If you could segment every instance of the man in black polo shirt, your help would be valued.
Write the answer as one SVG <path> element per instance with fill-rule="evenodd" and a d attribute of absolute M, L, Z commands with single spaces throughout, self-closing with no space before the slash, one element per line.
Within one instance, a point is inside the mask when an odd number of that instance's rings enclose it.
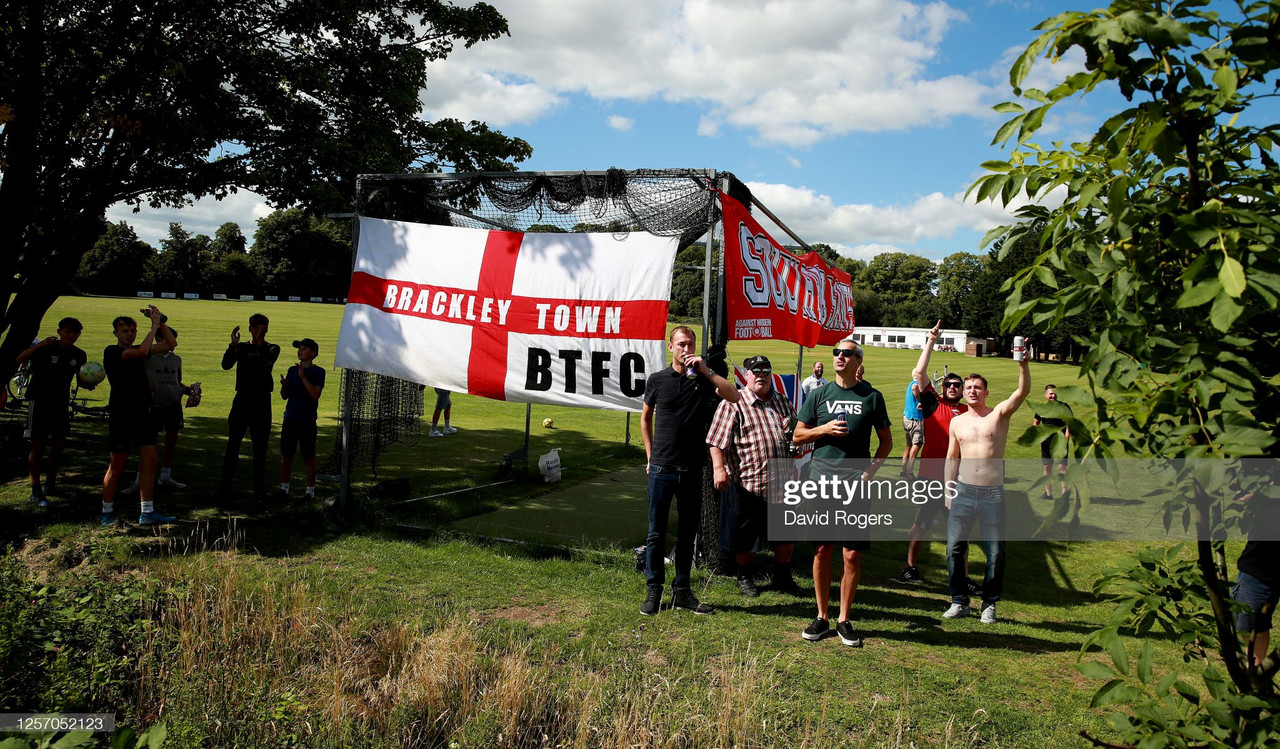
<path fill-rule="evenodd" d="M 675 552 L 676 573 L 673 582 L 673 606 L 704 614 L 713 610 L 693 595 L 690 584 L 694 542 L 701 514 L 702 472 L 708 453 L 705 438 L 718 397 L 736 403 L 740 396 L 732 383 L 709 369 L 703 359 L 695 354 L 696 335 L 689 327 L 679 326 L 670 331 L 668 347 L 674 357 L 672 365 L 650 376 L 646 381 L 641 420 L 641 430 L 647 456 L 649 523 L 645 555 L 647 594 L 640 610 L 643 615 L 653 615 L 659 610 L 665 579 L 665 538 L 672 498 L 676 500 L 679 523 Z"/>
<path fill-rule="evenodd" d="M 250 343 L 240 342 L 240 327 L 236 325 L 231 334 L 231 342 L 222 359 L 222 369 L 227 370 L 236 367 L 236 393 L 228 419 L 228 438 L 219 493 L 225 497 L 230 495 L 242 440 L 248 429 L 253 447 L 253 489 L 255 497 L 262 499 L 266 496 L 265 479 L 267 450 L 271 429 L 271 403 L 275 385 L 272 370 L 280 352 L 279 346 L 265 341 L 270 320 L 264 315 L 256 313 L 249 318 Z"/>
<path fill-rule="evenodd" d="M 86 361 L 86 353 L 74 345 L 82 333 L 82 325 L 76 318 L 66 317 L 59 322 L 56 335 L 43 340 L 17 355 L 16 360 L 19 364 L 30 361 L 31 381 L 26 395 L 29 405 L 27 435 L 30 440 L 28 466 L 31 483 L 31 499 L 39 507 L 49 507 L 48 496 L 56 496 L 56 479 L 59 460 L 70 432 L 69 398 L 71 380 Z M 43 452 L 47 441 L 50 447 L 44 490 L 41 489 L 40 479 Z"/>

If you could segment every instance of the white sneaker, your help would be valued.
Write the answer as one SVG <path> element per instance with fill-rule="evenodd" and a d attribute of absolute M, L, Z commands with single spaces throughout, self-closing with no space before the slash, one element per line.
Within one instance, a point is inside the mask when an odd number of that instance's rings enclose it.
<path fill-rule="evenodd" d="M 443 434 L 448 435 L 457 433 L 458 429 L 449 425 L 446 425 L 443 430 Z"/>
<path fill-rule="evenodd" d="M 160 486 L 176 490 L 181 490 L 187 488 L 186 484 L 177 481 L 170 477 L 161 477 L 158 482 L 158 486 Z"/>
<path fill-rule="evenodd" d="M 444 435 L 442 432 L 435 428 L 433 428 L 428 432 L 428 437 L 443 437 Z"/>
<path fill-rule="evenodd" d="M 952 603 L 948 609 L 943 614 L 944 618 L 949 619 L 963 618 L 970 615 L 970 610 L 968 606 L 957 603 Z"/>
<path fill-rule="evenodd" d="M 981 611 L 980 622 L 985 624 L 996 623 L 996 609 L 995 604 L 989 604 L 984 606 Z"/>

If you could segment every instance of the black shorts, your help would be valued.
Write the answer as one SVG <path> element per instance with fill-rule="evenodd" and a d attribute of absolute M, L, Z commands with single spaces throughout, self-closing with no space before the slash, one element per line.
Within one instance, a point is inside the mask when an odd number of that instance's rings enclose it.
<path fill-rule="evenodd" d="M 311 459 L 315 457 L 317 433 L 317 423 L 299 420 L 282 421 L 280 450 L 282 456 L 291 457 L 300 452 L 304 459 Z"/>
<path fill-rule="evenodd" d="M 721 548 L 732 553 L 757 553 L 762 549 L 767 533 L 767 506 L 765 498 L 747 490 L 732 480 L 721 494 L 719 539 Z"/>
<path fill-rule="evenodd" d="M 945 503 L 945 499 L 941 498 L 936 499 L 931 497 L 924 503 L 919 505 L 914 519 L 914 524 L 925 530 L 929 530 L 936 518 L 946 510 Z"/>
<path fill-rule="evenodd" d="M 32 400 L 28 402 L 28 417 L 27 426 L 23 436 L 29 439 L 59 439 L 66 438 L 70 433 L 70 425 L 69 404 L 64 402 L 36 401 Z"/>
<path fill-rule="evenodd" d="M 161 406 L 152 406 L 150 412 L 153 428 L 157 431 L 176 431 L 182 429 L 184 425 L 184 415 L 181 403 Z"/>
<path fill-rule="evenodd" d="M 123 410 L 119 412 L 112 412 L 109 416 L 108 433 L 109 449 L 110 453 L 129 453 L 132 449 L 156 445 L 156 431 L 150 418 L 139 418 L 135 412 Z"/>
<path fill-rule="evenodd" d="M 1042 464 L 1045 465 L 1051 465 L 1055 462 L 1052 453 L 1052 448 L 1053 438 L 1051 437 L 1040 443 Z M 1056 460 L 1061 466 L 1066 466 L 1068 462 L 1065 456 Z"/>

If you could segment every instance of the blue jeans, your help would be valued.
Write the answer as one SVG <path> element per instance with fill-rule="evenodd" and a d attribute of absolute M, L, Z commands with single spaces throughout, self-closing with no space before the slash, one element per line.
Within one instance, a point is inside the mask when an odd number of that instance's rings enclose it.
<path fill-rule="evenodd" d="M 947 562 L 950 594 L 953 603 L 968 606 L 967 571 L 964 563 L 969 544 L 968 538 L 976 519 L 980 523 L 986 560 L 986 570 L 983 585 L 983 603 L 997 603 L 1002 592 L 1004 571 L 1004 536 L 1006 513 L 1002 486 L 973 486 L 958 482 L 956 496 L 952 501 L 947 528 Z"/>
<path fill-rule="evenodd" d="M 702 472 L 701 467 L 680 471 L 675 468 L 650 464 L 648 476 L 649 523 L 645 554 L 645 569 L 647 586 L 662 586 L 665 581 L 665 541 L 671 505 L 674 495 L 679 519 L 675 552 L 675 575 L 672 588 L 689 590 L 695 539 L 701 520 Z"/>

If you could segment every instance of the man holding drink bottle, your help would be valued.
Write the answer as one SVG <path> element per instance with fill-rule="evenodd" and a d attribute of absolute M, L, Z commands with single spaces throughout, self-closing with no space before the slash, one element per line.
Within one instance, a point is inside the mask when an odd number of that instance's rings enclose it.
<path fill-rule="evenodd" d="M 969 616 L 969 600 L 967 566 L 968 537 L 975 521 L 980 522 L 987 565 L 982 591 L 981 622 L 996 622 L 996 605 L 1002 592 L 1004 569 L 1004 535 L 1006 512 L 1003 494 L 1004 456 L 1011 416 L 1024 402 L 1030 391 L 1030 376 L 1024 341 L 1016 337 L 1013 356 L 1019 367 L 1017 390 L 994 408 L 985 404 L 989 394 L 986 378 L 979 374 L 971 374 L 963 380 L 963 395 L 970 410 L 952 418 L 945 471 L 946 481 L 957 481 L 954 497 L 950 491 L 945 496 L 949 513 L 947 536 L 948 569 L 951 604 L 944 614 L 945 619 Z"/>
<path fill-rule="evenodd" d="M 816 443 L 810 467 L 810 478 L 834 474 L 842 479 L 870 480 L 889 455 L 893 447 L 891 427 L 883 395 L 860 377 L 864 353 L 852 335 L 839 342 L 833 350 L 834 380 L 813 392 L 801 406 L 793 438 L 796 444 Z M 870 549 L 869 537 L 844 540 L 839 615 L 835 630 L 844 645 L 860 648 L 862 642 L 849 620 L 850 608 L 860 577 L 861 553 Z M 802 633 L 804 640 L 815 641 L 831 636 L 828 608 L 832 575 L 831 562 L 835 542 L 817 544 L 813 564 L 817 617 Z M 870 438 L 874 430 L 879 441 L 874 460 L 870 454 Z M 861 500 L 852 503 L 851 511 L 864 512 L 869 504 Z"/>

